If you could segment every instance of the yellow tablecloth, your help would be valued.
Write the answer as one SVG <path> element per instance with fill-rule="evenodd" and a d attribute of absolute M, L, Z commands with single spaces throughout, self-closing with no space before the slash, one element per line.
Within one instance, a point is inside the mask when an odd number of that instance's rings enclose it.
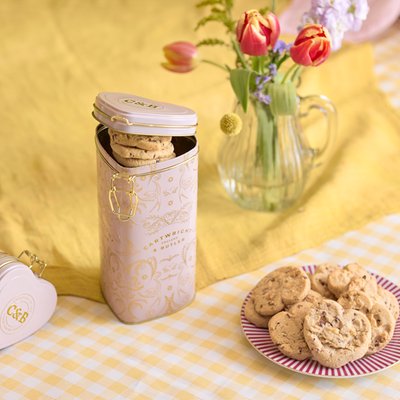
<path fill-rule="evenodd" d="M 200 170 L 199 188 L 197 281 L 199 289 L 224 278 L 258 268 L 266 263 L 311 246 L 384 215 L 400 210 L 400 116 L 390 108 L 374 83 L 371 45 L 347 46 L 319 68 L 305 72 L 301 94 L 325 94 L 334 101 L 338 109 L 340 122 L 336 148 L 325 165 L 320 168 L 320 179 L 311 183 L 301 203 L 290 211 L 273 215 L 244 211 L 228 199 L 219 181 L 216 167 L 218 142 L 222 139 L 218 127 L 219 118 L 232 108 L 233 96 L 225 75 L 204 65 L 187 75 L 175 75 L 162 69 L 159 64 L 162 60 L 161 48 L 164 44 L 181 39 L 196 41 L 206 36 L 217 36 L 222 32 L 213 25 L 195 33 L 192 29 L 203 12 L 195 9 L 193 1 L 135 1 L 69 0 L 64 1 L 4 0 L 0 5 L 0 86 L 2 94 L 0 102 L 1 137 L 0 228 L 0 248 L 13 255 L 26 248 L 43 257 L 50 264 L 45 276 L 55 284 L 59 294 L 72 294 L 102 300 L 98 284 L 99 267 L 96 196 L 95 147 L 93 141 L 95 122 L 91 117 L 91 104 L 99 91 L 122 91 L 188 106 L 199 114 Z M 210 49 L 208 57 L 226 62 L 228 55 L 225 51 Z M 237 16 L 250 5 L 243 0 L 238 2 L 235 12 Z M 253 7 L 265 6 L 264 2 L 254 1 Z"/>
<path fill-rule="evenodd" d="M 56 311 L 50 322 L 33 336 L 16 345 L 1 351 L 0 364 L 0 398 L 7 400 L 43 399 L 72 400 L 107 400 L 146 399 L 153 400 L 266 399 L 347 399 L 377 399 L 398 400 L 400 396 L 400 364 L 370 376 L 348 379 L 334 379 L 311 377 L 290 371 L 274 364 L 255 351 L 244 337 L 240 325 L 240 311 L 243 300 L 258 280 L 268 272 L 284 264 L 303 265 L 328 262 L 346 263 L 356 262 L 400 285 L 400 214 L 386 217 L 359 230 L 349 232 L 318 247 L 268 265 L 256 271 L 222 281 L 201 290 L 190 306 L 173 315 L 138 325 L 124 325 L 117 320 L 106 305 L 74 297 L 60 297 Z"/>

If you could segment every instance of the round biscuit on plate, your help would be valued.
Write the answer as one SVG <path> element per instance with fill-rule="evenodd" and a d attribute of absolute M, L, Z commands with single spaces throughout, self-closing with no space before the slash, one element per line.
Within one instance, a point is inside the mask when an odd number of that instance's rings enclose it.
<path fill-rule="evenodd" d="M 337 301 L 343 308 L 348 309 L 354 309 L 362 312 L 367 315 L 371 310 L 374 304 L 375 304 L 375 300 L 364 292 L 356 290 L 352 290 L 344 293 L 339 297 Z"/>
<path fill-rule="evenodd" d="M 392 314 L 393 315 L 395 320 L 397 320 L 399 316 L 399 303 L 396 297 L 389 291 L 380 286 L 378 286 L 378 295 L 383 301 L 386 306 Z"/>
<path fill-rule="evenodd" d="M 310 302 L 308 303 L 316 304 L 323 299 L 323 296 L 319 293 L 311 289 L 303 301 Z"/>
<path fill-rule="evenodd" d="M 351 309 L 344 309 L 338 302 L 327 299 L 320 302 L 318 306 L 314 306 L 306 316 L 304 322 L 304 337 L 314 359 L 324 366 L 332 368 L 338 368 L 352 361 L 354 361 L 364 356 L 368 350 L 371 342 L 371 325 L 369 320 L 362 312 Z"/>
<path fill-rule="evenodd" d="M 255 287 L 253 291 L 253 295 L 255 306 L 255 310 L 260 314 L 266 316 L 271 316 L 282 310 L 286 307 L 303 300 L 310 291 L 310 281 L 303 268 L 292 266 L 287 266 L 276 269 L 265 276 Z"/>
<path fill-rule="evenodd" d="M 377 296 L 378 294 L 378 286 L 375 277 L 370 274 L 367 272 L 362 276 L 356 276 L 352 278 L 348 286 L 348 291 L 353 291 L 355 290 L 364 292 L 371 296 Z"/>
<path fill-rule="evenodd" d="M 352 263 L 347 265 L 342 268 L 337 269 L 329 274 L 327 281 L 328 288 L 337 298 L 341 296 L 341 294 L 349 290 L 349 285 L 353 278 L 366 276 L 366 274 L 370 275 L 363 267 L 356 263 Z"/>
<path fill-rule="evenodd" d="M 304 314 L 298 312 L 299 308 L 296 308 L 295 313 L 284 311 L 282 311 L 274 315 L 270 320 L 268 324 L 269 333 L 272 341 L 276 344 L 281 352 L 288 357 L 298 360 L 303 360 L 311 357 L 311 353 L 305 341 L 303 332 Z M 305 307 L 308 305 L 312 307 L 311 303 L 301 302 L 297 304 L 300 305 L 304 303 Z M 297 307 L 295 305 L 291 307 Z"/>
<path fill-rule="evenodd" d="M 251 296 L 246 303 L 244 311 L 246 319 L 254 325 L 261 328 L 267 328 L 270 317 L 264 316 L 261 315 L 256 312 L 254 306 L 254 300 Z"/>
<path fill-rule="evenodd" d="M 331 299 L 335 298 L 334 294 L 329 290 L 327 282 L 330 274 L 337 270 L 341 270 L 339 266 L 335 264 L 325 263 L 326 264 L 321 264 L 316 267 L 314 274 L 310 275 L 311 288 L 322 296 Z"/>
<path fill-rule="evenodd" d="M 383 349 L 391 340 L 393 336 L 395 325 L 395 320 L 393 316 L 388 309 L 383 303 L 376 302 L 373 306 L 371 310 L 367 315 L 370 322 L 372 331 L 371 342 L 367 352 L 367 354 L 374 354 Z"/>

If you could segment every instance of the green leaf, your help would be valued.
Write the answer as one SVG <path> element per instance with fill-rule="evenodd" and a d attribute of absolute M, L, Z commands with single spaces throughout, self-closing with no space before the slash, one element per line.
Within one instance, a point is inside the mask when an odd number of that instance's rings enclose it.
<path fill-rule="evenodd" d="M 297 98 L 296 89 L 293 83 L 289 81 L 284 83 L 272 83 L 268 85 L 268 94 L 270 95 L 271 99 L 270 107 L 272 114 L 276 116 L 281 115 L 295 115 L 297 108 Z"/>
<path fill-rule="evenodd" d="M 223 14 L 225 17 L 225 10 L 221 9 L 217 7 L 212 7 L 211 10 L 212 13 L 217 14 Z"/>
<path fill-rule="evenodd" d="M 232 9 L 233 5 L 233 0 L 225 0 L 224 2 L 227 10 L 228 10 Z"/>
<path fill-rule="evenodd" d="M 201 19 L 200 20 L 197 24 L 195 28 L 195 32 L 196 31 L 201 27 L 205 25 L 209 22 L 216 21 L 224 22 L 224 17 L 220 15 L 212 14 L 208 16 Z"/>
<path fill-rule="evenodd" d="M 202 1 L 197 4 L 196 5 L 197 8 L 219 4 L 222 4 L 222 0 L 206 0 Z"/>
<path fill-rule="evenodd" d="M 249 87 L 250 79 L 252 72 L 246 69 L 235 69 L 230 71 L 230 80 L 232 88 L 234 92 L 244 111 L 247 112 L 248 101 L 249 97 Z"/>
<path fill-rule="evenodd" d="M 220 39 L 216 38 L 210 38 L 208 39 L 204 39 L 197 43 L 196 46 L 196 47 L 205 46 L 215 46 L 217 45 L 226 46 L 230 47 L 229 46 L 227 43 Z"/>
<path fill-rule="evenodd" d="M 273 116 L 272 116 L 268 106 L 257 101 L 253 102 L 257 120 L 257 139 L 256 156 L 257 161 L 262 167 L 264 177 L 273 177 L 274 157 L 273 149 L 274 147 L 274 139 L 276 127 Z"/>
<path fill-rule="evenodd" d="M 225 27 L 227 28 L 227 32 L 234 33 L 235 31 L 236 23 L 234 21 L 227 19 L 226 19 L 224 23 Z"/>

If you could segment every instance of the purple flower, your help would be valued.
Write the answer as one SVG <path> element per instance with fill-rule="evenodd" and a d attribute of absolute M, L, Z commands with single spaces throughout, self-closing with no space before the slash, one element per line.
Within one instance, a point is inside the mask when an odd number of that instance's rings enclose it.
<path fill-rule="evenodd" d="M 273 63 L 269 65 L 269 69 L 270 75 L 271 77 L 275 77 L 277 73 L 277 65 Z"/>
<path fill-rule="evenodd" d="M 257 75 L 255 79 L 255 82 L 258 90 L 261 90 L 268 81 L 271 80 L 271 76 L 267 75 Z"/>
<path fill-rule="evenodd" d="M 356 31 L 360 30 L 363 22 L 367 17 L 369 11 L 369 7 L 367 1 L 363 0 L 350 0 L 350 6 L 347 13 L 348 22 L 351 27 L 351 30 Z"/>
<path fill-rule="evenodd" d="M 278 40 L 275 45 L 273 49 L 273 51 L 279 53 L 277 54 L 281 55 L 285 52 L 290 50 L 290 48 L 292 45 L 291 43 L 287 44 L 282 40 Z"/>
<path fill-rule="evenodd" d="M 266 105 L 270 104 L 271 100 L 270 96 L 266 94 L 261 91 L 258 91 L 254 92 L 254 97 L 259 101 L 262 103 L 266 104 Z"/>
<path fill-rule="evenodd" d="M 341 46 L 345 32 L 351 30 L 359 30 L 363 22 L 366 18 L 369 10 L 367 0 L 311 0 L 311 9 L 303 15 L 302 22 L 303 25 L 307 23 L 315 23 L 322 24 L 330 33 L 332 40 L 332 50 L 338 50 Z"/>

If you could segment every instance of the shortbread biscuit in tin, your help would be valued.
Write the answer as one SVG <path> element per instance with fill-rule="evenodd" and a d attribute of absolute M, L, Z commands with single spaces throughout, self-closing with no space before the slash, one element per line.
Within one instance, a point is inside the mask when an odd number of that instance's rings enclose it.
<path fill-rule="evenodd" d="M 156 164 L 157 161 L 154 159 L 150 160 L 146 160 L 131 158 L 125 158 L 113 151 L 113 155 L 116 161 L 122 165 L 129 168 L 142 166 L 147 165 Z"/>
<path fill-rule="evenodd" d="M 171 142 L 172 136 L 157 136 L 137 135 L 129 134 L 112 130 L 113 129 L 108 129 L 111 141 L 111 142 L 126 146 L 139 148 L 151 151 L 161 150 L 166 147 L 164 146 L 170 142 Z"/>
<path fill-rule="evenodd" d="M 148 150 L 140 149 L 139 148 L 126 146 L 111 142 L 111 146 L 113 153 L 117 153 L 120 156 L 124 158 L 133 158 L 137 159 L 150 160 L 163 158 L 168 157 L 174 152 L 174 147 L 172 142 L 168 142 L 164 148 L 160 150 L 156 150 L 152 151 Z"/>
<path fill-rule="evenodd" d="M 322 264 L 317 266 L 314 273 L 310 276 L 311 286 L 312 289 L 322 295 L 323 297 L 331 299 L 335 297 L 328 287 L 327 280 L 328 282 L 328 276 L 333 272 L 340 269 L 339 265 L 334 264 L 330 264 L 326 263 L 327 264 Z"/>
<path fill-rule="evenodd" d="M 358 359 L 364 356 L 368 350 L 371 342 L 371 325 L 368 319 L 362 312 L 351 309 L 344 309 L 338 302 L 331 300 L 323 300 L 319 305 L 312 308 L 305 318 L 304 323 L 304 337 L 314 359 L 324 366 L 334 368 L 338 368 L 350 362 Z"/>
<path fill-rule="evenodd" d="M 255 306 L 255 310 L 260 314 L 266 316 L 271 316 L 282 310 L 287 306 L 294 304 L 304 299 L 310 291 L 310 282 L 304 270 L 299 267 L 291 266 L 285 266 L 277 269 L 271 272 L 262 279 L 254 288 L 253 295 Z"/>
<path fill-rule="evenodd" d="M 126 167 L 137 167 L 147 165 L 155 164 L 158 162 L 166 161 L 176 157 L 175 153 L 172 153 L 170 156 L 158 159 L 148 160 L 139 159 L 133 158 L 124 158 L 117 154 L 117 153 L 113 152 L 113 155 L 116 161 L 117 161 L 122 165 Z"/>

